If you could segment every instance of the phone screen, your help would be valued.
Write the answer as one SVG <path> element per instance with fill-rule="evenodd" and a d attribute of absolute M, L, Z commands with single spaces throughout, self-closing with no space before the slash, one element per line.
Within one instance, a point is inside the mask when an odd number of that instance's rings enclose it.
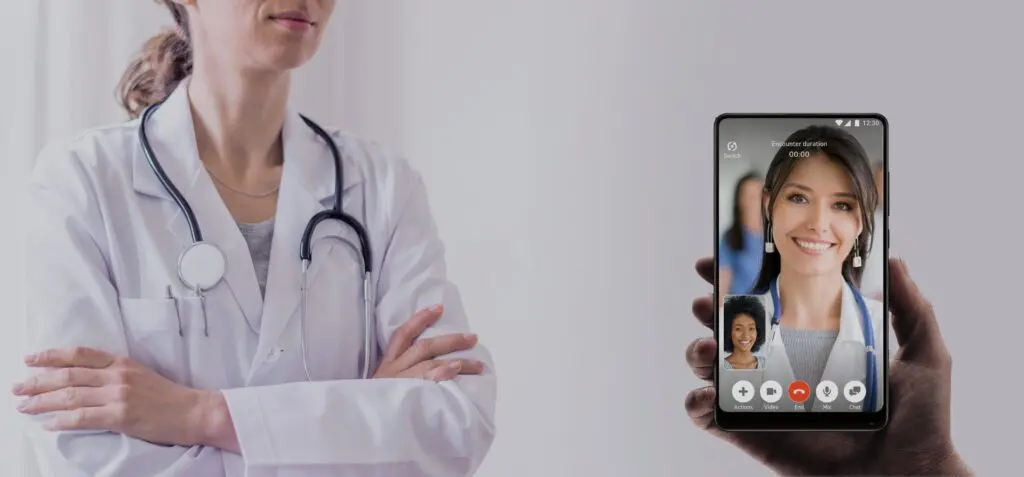
<path fill-rule="evenodd" d="M 887 292 L 888 196 L 887 120 L 878 114 L 796 115 L 790 114 L 726 114 L 715 121 L 715 334 L 719 345 L 715 379 L 718 399 L 716 423 L 726 429 L 878 429 L 886 423 L 889 318 Z"/>

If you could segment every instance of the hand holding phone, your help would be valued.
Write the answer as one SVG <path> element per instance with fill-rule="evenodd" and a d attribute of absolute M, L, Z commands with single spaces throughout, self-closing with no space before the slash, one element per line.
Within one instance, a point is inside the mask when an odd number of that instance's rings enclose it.
<path fill-rule="evenodd" d="M 729 432 L 720 430 L 715 423 L 716 393 L 714 385 L 692 391 L 687 397 L 685 407 L 697 426 L 737 446 L 780 474 L 821 475 L 973 475 L 954 448 L 950 435 L 950 401 L 951 359 L 940 333 L 933 311 L 910 277 L 905 264 L 895 259 L 890 262 L 890 296 L 893 312 L 891 321 L 901 348 L 891 366 L 891 419 L 885 432 Z M 686 350 L 687 361 L 700 379 L 710 380 L 716 361 L 717 346 L 714 339 L 702 338 L 692 342 Z M 710 296 L 694 300 L 693 313 L 704 326 L 713 328 L 714 306 Z M 697 262 L 698 273 L 711 284 L 714 279 L 714 262 L 708 258 Z"/>
<path fill-rule="evenodd" d="M 888 324 L 884 282 L 887 248 L 886 119 L 879 115 L 724 114 L 715 120 L 715 297 L 714 328 L 719 347 L 714 376 L 718 400 L 714 421 L 724 430 L 870 430 L 883 428 L 888 418 Z"/>

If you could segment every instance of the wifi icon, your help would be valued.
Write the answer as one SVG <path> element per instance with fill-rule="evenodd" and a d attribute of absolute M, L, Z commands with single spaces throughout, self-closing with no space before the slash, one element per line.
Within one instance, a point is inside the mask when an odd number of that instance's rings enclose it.
<path fill-rule="evenodd" d="M 836 119 L 835 122 L 837 126 L 842 126 L 843 122 L 843 119 Z"/>

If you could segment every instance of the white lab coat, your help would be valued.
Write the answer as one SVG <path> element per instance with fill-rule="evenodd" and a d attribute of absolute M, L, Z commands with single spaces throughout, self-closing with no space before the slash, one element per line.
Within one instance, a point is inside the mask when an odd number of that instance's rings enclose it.
<path fill-rule="evenodd" d="M 817 383 L 808 383 L 813 399 L 812 412 L 850 412 L 849 403 L 846 403 L 842 394 L 845 383 L 855 380 L 866 384 L 866 366 L 865 343 L 862 320 L 852 288 L 848 284 L 843 287 L 840 327 L 821 379 L 832 381 L 838 386 L 840 397 L 831 403 L 830 409 L 824 409 L 816 394 Z M 795 379 L 782 337 L 783 331 L 780 327 L 777 332 L 774 341 L 766 342 L 760 353 L 767 358 L 761 377 L 762 382 L 777 381 L 782 387 L 784 392 Z M 872 321 L 877 355 L 875 368 L 879 409 L 885 401 L 885 391 L 884 367 L 887 359 L 884 349 L 885 327 L 883 323 L 884 310 L 882 302 L 864 297 Z M 767 340 L 771 340 L 770 320 L 774 309 L 774 304 L 770 292 L 760 296 L 768 316 Z M 867 398 L 860 405 L 868 405 Z"/>
<path fill-rule="evenodd" d="M 299 340 L 300 266 L 299 239 L 311 215 L 330 207 L 335 189 L 332 157 L 327 146 L 289 109 L 284 126 L 285 158 L 265 301 L 261 296 L 247 245 L 198 157 L 185 81 L 146 124 L 150 142 L 165 171 L 192 206 L 206 239 L 226 252 L 226 279 L 206 295 L 210 335 L 205 338 L 199 299 L 190 298 L 175 274 L 179 254 L 191 241 L 186 220 L 149 167 L 137 137 L 139 120 L 86 132 L 66 143 L 48 145 L 38 160 L 29 188 L 26 250 L 29 345 L 34 349 L 82 345 L 130 356 L 175 381 L 194 388 L 223 390 L 240 442 L 242 456 L 210 447 L 164 447 L 110 432 L 48 432 L 29 424 L 31 439 L 45 476 L 222 476 L 472 476 L 495 439 L 496 378 L 489 352 L 482 346 L 454 355 L 484 361 L 487 373 L 440 383 L 417 379 L 359 379 L 363 338 L 362 271 L 357 252 L 335 239 L 316 240 L 311 271 L 306 336 L 313 383 L 306 383 Z M 424 336 L 470 332 L 458 290 L 447 278 L 444 249 L 431 215 L 423 182 L 409 164 L 373 144 L 336 131 L 331 132 L 345 158 L 344 209 L 365 224 L 373 248 L 377 346 L 386 350 L 393 332 L 418 310 L 443 302 L 445 314 Z M 340 236 L 357 245 L 355 233 L 331 220 L 318 227 L 315 237 Z M 177 297 L 185 336 L 180 338 L 174 301 L 164 297 L 169 284 Z"/>

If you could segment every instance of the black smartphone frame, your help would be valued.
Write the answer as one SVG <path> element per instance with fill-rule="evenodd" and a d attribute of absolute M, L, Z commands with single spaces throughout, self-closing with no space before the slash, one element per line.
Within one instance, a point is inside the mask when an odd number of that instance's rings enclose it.
<path fill-rule="evenodd" d="M 883 262 L 883 294 L 884 328 L 882 349 L 878 351 L 878 359 L 883 360 L 883 403 L 881 409 L 875 412 L 787 412 L 783 411 L 763 412 L 725 412 L 720 407 L 720 364 L 717 352 L 713 369 L 713 383 L 716 394 L 714 406 L 714 420 L 717 427 L 724 431 L 874 431 L 883 429 L 887 425 L 889 417 L 890 391 L 889 335 L 891 330 L 889 298 L 889 213 L 890 209 L 889 140 L 889 121 L 880 113 L 723 113 L 714 119 L 714 148 L 713 225 L 714 274 L 713 295 L 714 303 L 719 303 L 719 259 L 718 246 L 721 239 L 719 235 L 719 170 L 722 152 L 720 146 L 720 127 L 722 122 L 728 119 L 806 119 L 823 121 L 841 119 L 870 119 L 880 121 L 883 129 L 883 159 L 884 177 L 883 250 L 886 258 Z M 714 305 L 713 329 L 716 342 L 721 339 L 720 320 L 720 306 Z"/>

